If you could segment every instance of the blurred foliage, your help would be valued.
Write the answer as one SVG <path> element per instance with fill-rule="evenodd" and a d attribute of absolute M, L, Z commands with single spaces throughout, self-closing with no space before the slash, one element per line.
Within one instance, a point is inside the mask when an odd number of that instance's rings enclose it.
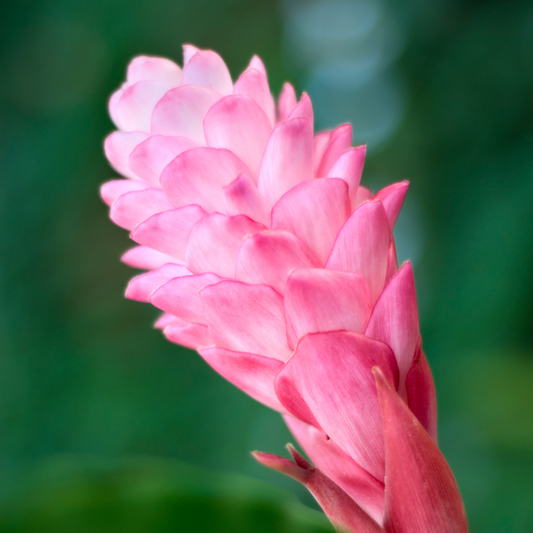
<path fill-rule="evenodd" d="M 142 533 L 153 531 L 160 533 L 180 531 L 240 533 L 290 533 L 296 531 L 303 533 L 332 533 L 333 529 L 324 515 L 298 504 L 294 498 L 263 483 L 238 475 L 215 475 L 202 470 L 170 461 L 139 458 L 131 458 L 113 462 L 79 457 L 65 457 L 51 460 L 28 480 L 25 487 L 4 506 L 0 522 L 0 532 L 5 533 L 58 533 L 85 532 Z"/>
<path fill-rule="evenodd" d="M 90 0 L 5 0 L 0 6 L 0 55 L 3 75 L 0 90 L 0 346 L 0 494 L 5 502 L 3 523 L 10 531 L 83 530 L 66 516 L 70 504 L 78 509 L 71 520 L 88 510 L 98 523 L 92 531 L 136 525 L 138 521 L 123 516 L 124 509 L 136 509 L 138 520 L 155 520 L 145 526 L 159 532 L 188 511 L 179 498 L 196 473 L 158 463 L 127 464 L 120 458 L 134 453 L 174 458 L 213 469 L 246 473 L 289 489 L 307 503 L 312 502 L 299 485 L 255 464 L 247 452 L 257 448 L 278 453 L 291 437 L 276 414 L 261 407 L 213 373 L 194 353 L 166 342 L 150 325 L 157 313 L 147 305 L 124 300 L 121 293 L 133 272 L 118 261 L 119 254 L 131 245 L 125 232 L 110 223 L 96 190 L 112 174 L 102 154 L 102 140 L 112 129 L 104 104 L 122 79 L 128 59 L 141 53 L 180 58 L 184 41 L 218 50 L 236 76 L 255 52 L 265 60 L 272 88 L 277 93 L 285 79 L 293 80 L 300 91 L 306 89 L 305 70 L 294 69 L 286 57 L 283 10 L 275 2 L 234 0 Z M 388 0 L 406 39 L 395 69 L 405 88 L 407 107 L 403 121 L 385 146 L 371 152 L 363 179 L 372 187 L 408 178 L 412 187 L 397 226 L 399 255 L 407 259 L 417 245 L 416 276 L 425 351 L 433 368 L 438 391 L 440 444 L 455 473 L 466 504 L 472 532 L 529 532 L 533 530 L 533 404 L 531 394 L 533 354 L 533 208 L 533 5 L 528 1 Z M 74 453 L 106 457 L 108 467 L 74 464 L 69 474 L 60 461 L 51 463 L 49 477 L 30 477 L 18 492 L 22 473 L 52 456 Z M 254 492 L 252 509 L 264 509 L 265 524 L 291 515 L 267 498 L 263 505 Z M 205 496 L 205 521 L 220 513 L 218 496 Z M 237 501 L 235 511 L 246 524 L 247 506 Z"/>

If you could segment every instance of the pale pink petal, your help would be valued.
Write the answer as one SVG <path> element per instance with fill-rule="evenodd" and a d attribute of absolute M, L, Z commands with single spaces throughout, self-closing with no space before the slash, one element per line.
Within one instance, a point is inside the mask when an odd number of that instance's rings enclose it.
<path fill-rule="evenodd" d="M 318 469 L 309 464 L 292 446 L 288 445 L 289 450 L 295 462 L 294 463 L 288 459 L 268 453 L 260 452 L 251 452 L 255 459 L 263 465 L 285 474 L 295 479 L 304 485 L 313 495 L 332 523 L 338 531 L 357 533 L 385 533 L 383 529 L 340 487 Z"/>
<path fill-rule="evenodd" d="M 171 88 L 179 86 L 181 82 L 182 74 L 182 69 L 175 63 L 168 59 L 159 57 L 139 56 L 132 60 L 128 66 L 127 73 L 127 79 L 129 84 L 133 84 L 139 81 L 149 80 L 162 82 Z"/>
<path fill-rule="evenodd" d="M 211 335 L 218 346 L 236 351 L 253 353 L 285 361 L 290 357 L 291 352 L 286 343 L 286 333 L 283 302 L 282 297 L 270 287 L 263 285 L 248 285 L 240 282 L 230 281 L 223 281 L 217 284 L 206 287 L 200 292 Z"/>
<path fill-rule="evenodd" d="M 391 235 L 391 240 L 389 248 L 387 270 L 385 285 L 386 285 L 398 271 L 398 264 L 395 245 L 394 237 Z"/>
<path fill-rule="evenodd" d="M 328 147 L 330 140 L 331 135 L 332 131 L 325 131 L 314 135 L 313 144 L 313 165 L 315 178 L 318 174 L 318 171 L 320 163 L 325 152 Z"/>
<path fill-rule="evenodd" d="M 194 46 L 195 45 L 193 45 L 187 44 L 183 45 L 183 59 L 184 67 L 191 60 L 194 55 L 200 51 L 200 49 Z"/>
<path fill-rule="evenodd" d="M 247 95 L 253 99 L 261 108 L 269 119 L 272 126 L 275 124 L 275 103 L 270 91 L 266 74 L 253 68 L 249 68 L 238 79 L 233 90 L 233 94 L 242 94 Z"/>
<path fill-rule="evenodd" d="M 115 125 L 120 129 L 119 119 L 117 115 L 117 110 L 118 104 L 123 93 L 125 89 L 121 88 L 113 93 L 110 98 L 108 104 L 108 111 L 111 118 Z"/>
<path fill-rule="evenodd" d="M 199 324 L 192 324 L 180 325 L 168 325 L 163 331 L 163 333 L 168 340 L 172 342 L 194 350 L 198 350 L 213 345 L 213 341 L 209 335 L 208 329 L 206 326 Z"/>
<path fill-rule="evenodd" d="M 265 231 L 245 240 L 238 255 L 235 271 L 236 279 L 249 283 L 268 284 L 282 294 L 284 290 L 286 280 L 291 271 L 297 268 L 311 268 L 320 266 L 319 261 L 304 242 L 288 232 L 282 231 Z"/>
<path fill-rule="evenodd" d="M 147 188 L 142 190 L 129 192 L 119 197 L 112 205 L 110 211 L 110 217 L 113 222 L 124 229 L 133 230 L 138 224 L 156 214 L 173 208 L 161 189 Z"/>
<path fill-rule="evenodd" d="M 175 263 L 176 259 L 170 256 L 144 246 L 137 246 L 124 253 L 121 259 L 125 264 L 134 268 L 149 270 L 154 270 L 168 263 Z"/>
<path fill-rule="evenodd" d="M 271 132 L 272 126 L 267 116 L 258 104 L 251 97 L 244 95 L 230 95 L 217 102 L 209 111 L 204 120 L 204 131 L 208 147 L 225 148 L 231 151 L 245 163 L 252 173 L 254 177 L 258 174 L 260 162 Z"/>
<path fill-rule="evenodd" d="M 164 330 L 167 326 L 174 325 L 180 325 L 184 326 L 188 324 L 187 323 L 178 318 L 164 312 L 157 320 L 154 325 L 154 328 Z"/>
<path fill-rule="evenodd" d="M 398 183 L 393 184 L 382 189 L 373 196 L 372 200 L 381 200 L 389 219 L 391 231 L 394 227 L 398 216 L 404 201 L 409 185 L 409 181 L 403 181 Z"/>
<path fill-rule="evenodd" d="M 412 268 L 410 262 L 406 262 L 399 271 L 391 280 L 382 292 L 375 305 L 364 335 L 385 343 L 392 349 L 397 361 L 399 370 L 399 394 L 406 400 L 405 381 L 407 373 L 411 367 L 420 333 L 415 288 Z"/>
<path fill-rule="evenodd" d="M 139 131 L 150 132 L 150 128 L 152 112 L 157 103 L 165 94 L 169 90 L 169 86 L 163 83 L 156 81 L 140 81 L 125 89 L 120 99 L 116 105 L 114 112 L 118 120 L 121 130 L 128 131 Z"/>
<path fill-rule="evenodd" d="M 196 146 L 192 141 L 184 137 L 172 137 L 157 135 L 152 135 L 144 141 L 136 146 L 129 156 L 129 168 L 145 182 L 154 187 L 160 187 L 160 183 L 159 178 L 164 168 L 179 154 Z"/>
<path fill-rule="evenodd" d="M 407 401 L 410 409 L 434 441 L 437 442 L 437 414 L 435 388 L 434 383 L 428 363 L 420 346 L 420 339 L 419 339 L 412 366 L 407 374 L 406 381 Z"/>
<path fill-rule="evenodd" d="M 104 144 L 104 148 L 105 154 L 109 162 L 114 169 L 121 174 L 126 177 L 139 180 L 139 177 L 129 169 L 128 162 L 130 154 L 136 146 L 149 137 L 148 133 L 138 131 L 134 132 L 114 132 L 107 137 Z"/>
<path fill-rule="evenodd" d="M 265 77 L 267 76 L 267 72 L 264 64 L 262 60 L 256 55 L 254 55 L 251 60 L 248 66 L 247 70 L 250 69 L 254 69 L 262 73 Z"/>
<path fill-rule="evenodd" d="M 320 427 L 341 449 L 379 481 L 383 481 L 385 465 L 381 413 L 375 384 L 371 369 L 375 366 L 382 368 L 390 382 L 395 386 L 398 378 L 397 365 L 392 352 L 387 345 L 359 334 L 344 332 L 328 332 L 307 335 L 299 343 L 294 354 L 279 373 L 275 385 L 278 397 L 283 405 L 290 411 L 296 402 L 304 404 L 314 416 Z"/>
<path fill-rule="evenodd" d="M 464 509 L 458 489 L 451 470 L 434 442 L 407 406 L 393 389 L 378 368 L 374 369 L 383 419 L 386 465 L 386 479 L 384 524 L 387 532 L 398 533 L 408 532 L 413 533 L 444 532 L 467 533 L 468 529 Z"/>
<path fill-rule="evenodd" d="M 129 192 L 141 190 L 148 188 L 148 185 L 140 181 L 124 179 L 110 181 L 103 184 L 100 189 L 100 194 L 105 203 L 110 206 L 121 196 Z"/>
<path fill-rule="evenodd" d="M 342 330 L 363 333 L 367 324 L 372 310 L 369 291 L 366 283 L 362 277 L 356 274 L 346 272 L 330 271 L 322 269 L 305 269 L 293 271 L 287 281 L 284 298 L 289 346 L 294 347 L 299 339 L 308 333 Z"/>
<path fill-rule="evenodd" d="M 360 205 L 367 200 L 371 198 L 372 194 L 371 191 L 367 188 L 363 186 L 359 186 L 355 197 L 352 202 L 352 209 L 356 209 Z"/>
<path fill-rule="evenodd" d="M 291 112 L 297 104 L 297 99 L 295 91 L 293 87 L 290 83 L 285 83 L 284 85 L 278 101 L 278 121 L 281 122 L 287 120 Z"/>
<path fill-rule="evenodd" d="M 328 172 L 328 178 L 341 178 L 348 184 L 351 204 L 355 203 L 362 173 L 366 154 L 366 147 L 365 145 L 350 149 L 341 154 Z"/>
<path fill-rule="evenodd" d="M 202 208 L 196 205 L 192 205 L 181 208 L 173 209 L 154 215 L 138 225 L 132 233 L 131 238 L 137 243 L 154 249 L 183 261 L 185 261 L 187 241 L 191 229 L 195 223 L 208 214 Z"/>
<path fill-rule="evenodd" d="M 298 184 L 293 187 L 281 197 L 272 209 L 272 229 L 289 231 L 305 242 L 316 255 L 322 265 L 326 262 L 339 231 L 350 215 L 351 209 L 347 185 L 342 179 L 315 179 Z"/>
<path fill-rule="evenodd" d="M 212 272 L 223 277 L 234 278 L 236 259 L 244 239 L 266 229 L 263 225 L 253 221 L 245 215 L 239 215 L 231 217 L 218 213 L 213 213 L 198 221 L 192 228 L 188 238 L 186 257 L 186 266 L 193 273 Z"/>
<path fill-rule="evenodd" d="M 186 151 L 179 156 L 166 167 L 161 176 L 160 182 L 170 202 L 176 207 L 180 207 L 191 204 L 197 204 L 210 213 L 214 211 L 225 212 L 225 200 L 222 188 L 229 184 L 242 174 L 253 180 L 250 172 L 244 163 L 228 150 L 202 147 Z"/>
<path fill-rule="evenodd" d="M 296 185 L 304 181 L 313 179 L 312 156 L 312 146 L 313 138 L 311 126 L 305 118 L 295 118 L 277 125 L 269 139 L 260 165 L 258 181 L 258 189 L 268 202 L 272 205 L 286 192 Z"/>
<path fill-rule="evenodd" d="M 382 205 L 378 202 L 366 202 L 356 209 L 341 229 L 338 235 L 326 265 L 327 269 L 346 271 L 360 274 L 368 283 L 373 304 L 376 301 L 384 286 L 387 270 L 389 249 L 391 236 L 388 218 Z"/>
<path fill-rule="evenodd" d="M 383 518 L 384 496 L 384 484 L 378 481 L 340 449 L 324 432 L 291 416 L 283 416 L 289 428 L 313 463 L 346 492 L 381 526 Z"/>
<path fill-rule="evenodd" d="M 166 264 L 158 269 L 144 274 L 139 275 L 131 279 L 126 290 L 125 296 L 130 299 L 145 302 L 149 302 L 150 296 L 156 289 L 171 279 L 183 276 L 188 276 L 191 274 L 184 266 L 173 264 Z"/>
<path fill-rule="evenodd" d="M 205 315 L 199 291 L 205 287 L 219 282 L 223 279 L 212 273 L 204 273 L 206 274 L 194 275 L 173 279 L 162 285 L 155 291 L 151 294 L 150 301 L 156 307 L 166 312 L 187 322 L 194 323 L 206 324 Z"/>
<path fill-rule="evenodd" d="M 311 100 L 307 94 L 303 93 L 299 103 L 295 106 L 288 116 L 288 120 L 295 118 L 304 118 L 308 121 L 312 132 L 314 127 L 314 118 L 312 104 Z"/>
<path fill-rule="evenodd" d="M 277 374 L 283 365 L 281 361 L 255 354 L 232 351 L 217 347 L 202 349 L 199 353 L 210 366 L 230 382 L 256 400 L 277 411 L 285 412 L 285 409 L 278 400 L 274 390 L 274 381 Z"/>
<path fill-rule="evenodd" d="M 271 211 L 269 206 L 265 199 L 259 192 L 252 180 L 248 178 L 243 174 L 225 187 L 223 189 L 226 213 L 231 216 L 241 214 L 245 215 L 262 224 L 266 227 L 270 227 L 271 221 Z"/>
<path fill-rule="evenodd" d="M 326 177 L 330 170 L 341 154 L 351 147 L 352 141 L 352 129 L 350 124 L 338 126 L 332 133 L 329 140 L 329 144 L 322 157 L 317 170 L 317 177 Z"/>
<path fill-rule="evenodd" d="M 204 50 L 198 52 L 184 65 L 181 85 L 193 85 L 205 87 L 224 96 L 232 93 L 233 85 L 230 74 L 225 63 L 218 54 L 210 50 Z"/>
<path fill-rule="evenodd" d="M 186 137 L 201 146 L 206 144 L 203 127 L 203 120 L 210 108 L 220 99 L 221 95 L 207 88 L 193 85 L 185 85 L 170 90 L 159 101 L 153 111 L 151 119 L 151 134 Z"/>

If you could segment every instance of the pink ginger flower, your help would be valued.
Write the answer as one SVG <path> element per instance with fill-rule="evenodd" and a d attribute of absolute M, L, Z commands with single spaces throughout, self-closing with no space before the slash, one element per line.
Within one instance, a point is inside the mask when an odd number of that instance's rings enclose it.
<path fill-rule="evenodd" d="M 285 84 L 276 109 L 263 63 L 256 56 L 234 85 L 224 62 L 215 52 L 184 46 L 184 69 L 164 58 L 136 57 L 128 67 L 126 83 L 109 99 L 110 114 L 118 129 L 105 140 L 105 152 L 112 166 L 125 177 L 102 185 L 102 197 L 111 207 L 111 220 L 129 231 L 137 245 L 122 257 L 126 264 L 149 271 L 132 279 L 125 294 L 128 298 L 148 302 L 165 312 L 156 324 L 170 341 L 195 349 L 217 372 L 257 400 L 283 414 L 287 424 L 315 467 L 290 447 L 294 461 L 255 451 L 258 461 L 300 480 L 315 496 L 336 527 L 352 532 L 461 533 L 467 531 L 464 509 L 452 474 L 436 444 L 436 407 L 433 380 L 421 347 L 413 273 L 409 261 L 398 269 L 392 232 L 409 184 L 403 181 L 374 194 L 360 185 L 366 147 L 352 147 L 351 125 L 313 135 L 313 109 L 306 93 L 298 102 L 292 85 Z"/>

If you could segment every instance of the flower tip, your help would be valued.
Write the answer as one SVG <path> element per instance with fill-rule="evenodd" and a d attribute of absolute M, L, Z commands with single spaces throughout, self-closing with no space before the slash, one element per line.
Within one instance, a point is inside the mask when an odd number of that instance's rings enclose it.
<path fill-rule="evenodd" d="M 254 55 L 251 59 L 247 69 L 254 69 L 260 72 L 265 76 L 267 75 L 266 69 L 263 62 L 258 55 Z"/>
<path fill-rule="evenodd" d="M 183 47 L 183 62 L 184 66 L 191 60 L 194 55 L 200 51 L 200 49 L 195 46 L 191 44 L 184 44 Z"/>
<path fill-rule="evenodd" d="M 289 476 L 298 481 L 304 484 L 311 472 L 311 471 L 299 465 L 284 457 L 279 456 L 270 453 L 257 451 L 252 451 L 251 454 L 258 462 L 267 467 Z M 296 453 L 307 465 L 308 463 L 297 452 Z"/>
<path fill-rule="evenodd" d="M 393 185 L 396 191 L 400 189 L 405 190 L 405 195 L 410 185 L 410 184 L 409 180 L 403 180 L 399 182 Z"/>
<path fill-rule="evenodd" d="M 108 181 L 107 183 L 102 184 L 99 189 L 100 196 L 105 203 L 109 206 L 111 206 L 114 200 L 113 196 L 109 193 L 109 189 L 111 188 Z"/>
<path fill-rule="evenodd" d="M 271 453 L 258 451 L 259 450 L 255 450 L 250 452 L 253 458 L 262 464 L 271 468 L 278 470 L 280 466 L 284 464 L 285 460 L 291 462 L 287 459 L 276 455 Z"/>
<path fill-rule="evenodd" d="M 124 297 L 128 299 L 135 300 L 134 293 L 133 289 L 129 286 L 131 285 L 129 283 L 124 292 Z"/>
<path fill-rule="evenodd" d="M 313 470 L 314 468 L 295 448 L 290 442 L 285 446 L 298 466 L 306 470 Z"/>
<path fill-rule="evenodd" d="M 135 242 L 137 242 L 136 240 L 136 236 L 138 233 L 137 229 L 142 222 L 141 223 L 136 225 L 130 232 L 128 236 L 129 236 L 129 238 Z"/>
<path fill-rule="evenodd" d="M 262 464 L 269 467 L 274 468 L 283 458 L 271 453 L 258 451 L 259 450 L 255 450 L 250 452 L 252 457 Z"/>
<path fill-rule="evenodd" d="M 138 281 L 139 276 L 138 276 L 131 279 L 128 284 L 125 290 L 124 294 L 125 298 L 136 301 L 143 301 L 143 298 L 139 294 L 139 279 Z"/>
<path fill-rule="evenodd" d="M 271 455 L 265 452 L 261 452 L 257 450 L 254 450 L 249 453 L 258 461 L 261 462 L 261 460 L 262 456 L 269 455 Z"/>

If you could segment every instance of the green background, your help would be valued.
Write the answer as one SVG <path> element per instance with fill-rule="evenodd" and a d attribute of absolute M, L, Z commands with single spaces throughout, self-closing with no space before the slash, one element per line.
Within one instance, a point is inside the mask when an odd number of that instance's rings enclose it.
<path fill-rule="evenodd" d="M 112 225 L 97 192 L 100 184 L 114 175 L 103 157 L 102 140 L 113 128 L 106 111 L 107 96 L 121 83 L 128 59 L 141 53 L 171 57 L 181 63 L 181 44 L 188 42 L 220 52 L 235 78 L 255 52 L 265 60 L 273 93 L 278 93 L 285 79 L 314 95 L 308 72 L 291 56 L 286 10 L 275 2 L 259 0 L 94 0 L 5 0 L 0 6 L 0 304 L 0 531 L 180 531 L 201 518 L 197 531 L 260 531 L 249 524 L 268 523 L 270 531 L 328 531 L 319 515 L 294 504 L 282 490 L 289 490 L 308 506 L 314 503 L 297 484 L 255 464 L 248 454 L 254 448 L 281 454 L 290 437 L 278 416 L 242 394 L 209 369 L 195 353 L 169 343 L 151 326 L 158 313 L 150 306 L 125 300 L 122 293 L 133 271 L 119 262 L 119 255 L 131 246 L 126 232 Z M 403 117 L 390 138 L 370 150 L 363 181 L 372 188 L 403 179 L 411 180 L 410 194 L 398 223 L 399 257 L 410 257 L 410 240 L 417 243 L 415 269 L 425 352 L 433 369 L 439 398 L 439 441 L 460 485 L 472 532 L 533 532 L 533 70 L 533 3 L 515 1 L 390 0 L 388 5 L 406 40 L 393 68 L 405 92 Z M 314 108 L 319 118 L 321 101 L 318 94 Z"/>

